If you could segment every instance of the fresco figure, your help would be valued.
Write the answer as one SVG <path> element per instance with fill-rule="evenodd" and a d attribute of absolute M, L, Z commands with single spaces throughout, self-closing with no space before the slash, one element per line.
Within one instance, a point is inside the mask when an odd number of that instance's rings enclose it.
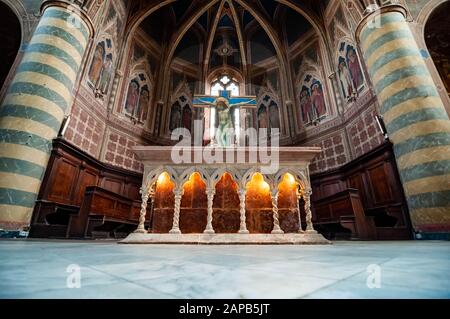
<path fill-rule="evenodd" d="M 340 82 L 342 90 L 343 96 L 348 100 L 355 96 L 356 92 L 353 82 L 345 60 L 342 56 L 339 59 L 339 63 L 338 70 Z"/>
<path fill-rule="evenodd" d="M 269 114 L 270 128 L 273 129 L 279 129 L 280 127 L 280 122 L 279 109 L 277 105 L 274 101 L 272 101 L 269 106 Z"/>
<path fill-rule="evenodd" d="M 133 116 L 135 111 L 138 106 L 139 98 L 139 85 L 137 81 L 138 80 L 132 80 L 129 85 L 127 97 L 125 107 L 126 112 L 132 116 Z"/>
<path fill-rule="evenodd" d="M 89 72 L 89 80 L 96 86 L 97 86 L 102 69 L 105 57 L 105 51 L 104 42 L 100 42 L 97 46 L 95 50 L 93 58 Z"/>
<path fill-rule="evenodd" d="M 324 94 L 323 93 L 322 85 L 319 80 L 318 82 L 317 80 L 312 83 L 311 89 L 312 93 L 311 100 L 313 107 L 313 120 L 316 120 L 320 118 L 325 115 L 326 115 L 327 110 L 326 110 Z"/>
<path fill-rule="evenodd" d="M 347 60 L 348 66 L 353 82 L 355 88 L 358 89 L 363 85 L 364 81 L 362 72 L 359 60 L 355 49 L 351 46 L 347 46 Z"/>
<path fill-rule="evenodd" d="M 312 121 L 312 103 L 311 99 L 310 90 L 305 86 L 304 85 L 300 94 L 300 104 L 302 120 L 304 123 L 308 123 Z"/>
<path fill-rule="evenodd" d="M 178 128 L 180 128 L 181 124 L 181 107 L 178 101 L 176 103 L 172 105 L 171 112 L 169 127 L 170 131 L 172 131 Z"/>
<path fill-rule="evenodd" d="M 99 81 L 98 89 L 102 94 L 106 95 L 108 90 L 111 79 L 112 78 L 113 66 L 112 54 L 106 55 L 106 59 L 101 71 L 100 77 L 98 83 Z"/>
<path fill-rule="evenodd" d="M 186 105 L 183 110 L 182 119 L 182 126 L 191 132 L 192 126 L 192 111 L 188 105 Z"/>
<path fill-rule="evenodd" d="M 142 121 L 144 122 L 146 121 L 148 116 L 149 106 L 150 95 L 147 85 L 142 88 L 140 95 L 139 106 L 140 113 L 139 111 L 137 118 Z M 140 116 L 141 114 L 142 112 L 142 116 Z"/>
<path fill-rule="evenodd" d="M 263 105 L 261 105 L 258 111 L 258 117 L 259 129 L 267 129 L 269 128 L 269 124 L 267 110 L 265 106 Z"/>

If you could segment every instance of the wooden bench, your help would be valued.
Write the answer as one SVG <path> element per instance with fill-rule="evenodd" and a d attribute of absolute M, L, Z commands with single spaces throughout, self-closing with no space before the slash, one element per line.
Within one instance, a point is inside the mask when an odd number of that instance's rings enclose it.
<path fill-rule="evenodd" d="M 124 237 L 136 229 L 139 223 L 140 209 L 140 202 L 135 201 L 107 190 L 94 186 L 86 187 L 85 195 L 78 214 L 75 216 L 71 216 L 67 233 L 67 238 L 120 238 Z"/>
<path fill-rule="evenodd" d="M 43 200 L 37 200 L 35 208 L 35 213 L 31 225 L 29 237 L 36 238 L 65 238 L 66 236 L 68 226 L 71 216 L 78 214 L 80 206 L 69 205 L 51 201 Z"/>
<path fill-rule="evenodd" d="M 349 237 L 353 239 L 370 240 L 377 239 L 377 233 L 373 217 L 367 216 L 365 214 L 361 200 L 357 189 L 348 189 L 315 202 L 313 206 L 314 212 L 314 223 L 319 231 L 324 235 L 330 239 L 342 237 Z"/>

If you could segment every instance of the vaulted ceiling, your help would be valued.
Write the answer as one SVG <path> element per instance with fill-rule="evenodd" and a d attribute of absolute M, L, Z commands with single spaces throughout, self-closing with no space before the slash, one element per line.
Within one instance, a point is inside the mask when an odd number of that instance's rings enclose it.
<path fill-rule="evenodd" d="M 311 30 L 320 31 L 322 27 L 321 20 L 322 13 L 329 0 L 177 0 L 155 1 L 147 0 L 136 1 L 131 9 L 129 22 L 130 29 L 140 26 L 147 34 L 163 47 L 173 47 L 168 50 L 168 54 L 180 57 L 195 64 L 205 63 L 206 70 L 218 67 L 223 64 L 245 71 L 249 55 L 252 63 L 256 63 L 276 54 L 277 48 L 291 45 L 303 35 Z M 248 55 L 246 44 L 246 40 L 251 40 L 254 50 Z M 203 53 L 201 62 L 197 53 L 200 49 Z"/>

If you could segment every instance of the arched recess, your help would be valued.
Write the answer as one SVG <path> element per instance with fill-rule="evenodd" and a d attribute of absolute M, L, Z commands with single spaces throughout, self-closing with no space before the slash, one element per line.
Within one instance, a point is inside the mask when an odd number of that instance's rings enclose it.
<path fill-rule="evenodd" d="M 257 117 L 256 126 L 260 135 L 262 129 L 267 129 L 267 138 L 269 142 L 273 136 L 279 135 L 283 128 L 286 124 L 282 120 L 281 101 L 275 90 L 273 88 L 269 81 L 261 90 L 257 104 Z M 259 136 L 260 139 L 265 137 Z"/>
<path fill-rule="evenodd" d="M 443 84 L 448 95 L 450 93 L 450 37 L 449 33 L 450 25 L 450 20 L 447 18 L 450 11 L 450 1 L 446 1 L 439 4 L 430 14 L 424 25 L 424 37 L 426 45 Z"/>
<path fill-rule="evenodd" d="M 216 233 L 237 233 L 240 228 L 240 201 L 238 193 L 239 189 L 239 184 L 238 186 L 239 179 L 236 179 L 236 174 L 229 173 L 225 171 L 221 174 L 217 172 L 217 176 L 221 176 L 214 185 L 215 193 L 213 204 L 213 227 Z"/>
<path fill-rule="evenodd" d="M 246 218 L 247 228 L 250 233 L 270 233 L 273 229 L 273 215 L 271 195 L 270 181 L 267 180 L 265 176 L 258 172 L 253 172 L 253 171 L 245 175 L 244 180 L 249 183 L 246 183 Z"/>
<path fill-rule="evenodd" d="M 347 104 L 348 108 L 360 96 L 363 91 L 368 89 L 366 82 L 362 61 L 359 55 L 356 44 L 348 37 L 343 37 L 338 40 L 336 49 L 335 50 L 335 64 L 337 71 L 337 78 L 339 89 L 339 93 Z"/>
<path fill-rule="evenodd" d="M 181 182 L 183 189 L 183 194 L 181 204 L 179 226 L 182 233 L 202 233 L 206 229 L 207 221 L 207 197 L 206 193 L 207 185 L 207 180 L 205 180 L 205 174 L 194 171 L 187 180 L 183 179 Z"/>
<path fill-rule="evenodd" d="M 280 170 L 274 178 L 274 183 L 278 189 L 278 201 L 280 228 L 286 233 L 297 233 L 300 229 L 300 225 L 303 225 L 303 230 L 306 223 L 306 217 L 304 209 L 304 202 L 303 198 L 299 198 L 304 191 L 310 190 L 310 182 L 305 171 L 288 167 Z"/>
<path fill-rule="evenodd" d="M 127 87 L 125 95 L 125 100 L 119 111 L 124 115 L 132 120 L 135 124 L 144 125 L 147 121 L 149 109 L 151 104 L 153 84 L 154 83 L 151 75 L 151 71 L 146 63 L 136 64 L 133 69 L 127 82 Z"/>
<path fill-rule="evenodd" d="M 13 68 L 16 62 L 22 41 L 23 35 L 21 20 L 18 18 L 19 16 L 16 10 L 6 3 L 0 1 L 0 41 L 2 48 L 0 51 L 0 59 L 1 63 L 0 68 L 0 83 L 1 93 L 7 89 L 3 86 L 8 83 L 7 79 Z"/>
<path fill-rule="evenodd" d="M 159 174 L 156 174 L 152 177 L 149 176 L 149 187 L 155 187 L 155 196 L 153 209 L 152 224 L 151 228 L 153 233 L 168 233 L 172 227 L 173 223 L 174 209 L 175 199 L 174 195 L 175 183 L 174 175 L 163 169 L 158 170 Z"/>
<path fill-rule="evenodd" d="M 189 88 L 186 82 L 182 82 L 175 90 L 171 97 L 169 101 L 168 117 L 169 121 L 168 129 L 170 134 L 175 130 L 179 128 L 184 128 L 191 132 L 192 132 L 194 119 L 194 111 L 192 103 L 192 93 Z"/>

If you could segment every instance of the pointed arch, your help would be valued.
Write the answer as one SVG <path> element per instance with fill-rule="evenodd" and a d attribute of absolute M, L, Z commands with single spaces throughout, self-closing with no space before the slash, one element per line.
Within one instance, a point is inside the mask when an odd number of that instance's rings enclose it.
<path fill-rule="evenodd" d="M 295 168 L 282 168 L 282 169 L 278 171 L 275 177 L 275 181 L 276 185 L 279 185 L 286 174 L 289 174 L 293 176 L 295 180 L 300 186 L 303 190 L 305 190 L 311 188 L 309 179 L 307 176 L 306 172 L 300 170 Z"/>
<path fill-rule="evenodd" d="M 213 172 L 211 176 L 210 183 L 212 183 L 208 186 L 216 188 L 215 187 L 220 181 L 224 175 L 228 173 L 237 184 L 239 185 L 239 181 L 241 181 L 242 177 L 240 173 L 238 172 L 225 167 L 224 168 L 220 168 Z"/>
<path fill-rule="evenodd" d="M 156 183 L 161 174 L 166 173 L 168 174 L 170 178 L 173 183 L 176 183 L 178 179 L 178 175 L 177 172 L 170 167 L 161 166 L 152 170 L 146 174 L 144 180 L 144 185 L 142 185 L 148 189 L 149 189 Z"/>
<path fill-rule="evenodd" d="M 192 175 L 196 173 L 198 173 L 200 176 L 202 180 L 206 185 L 206 186 L 211 185 L 210 177 L 208 173 L 204 168 L 200 167 L 190 167 L 182 172 L 179 177 L 178 181 L 180 187 L 184 186 L 189 180 Z"/>

